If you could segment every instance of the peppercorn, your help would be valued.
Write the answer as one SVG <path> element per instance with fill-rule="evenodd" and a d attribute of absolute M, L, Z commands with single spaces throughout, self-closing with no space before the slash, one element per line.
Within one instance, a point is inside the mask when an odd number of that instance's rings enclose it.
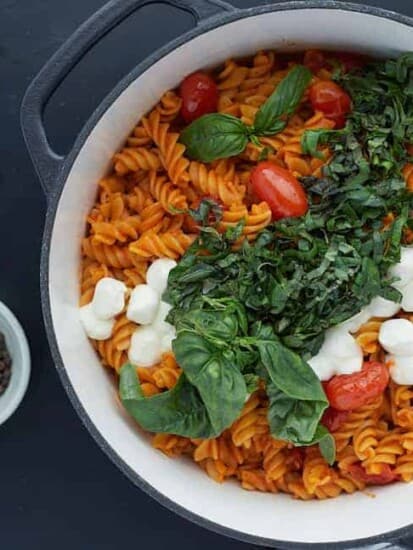
<path fill-rule="evenodd" d="M 0 396 L 4 393 L 8 386 L 11 378 L 12 361 L 6 345 L 4 334 L 0 332 Z"/>

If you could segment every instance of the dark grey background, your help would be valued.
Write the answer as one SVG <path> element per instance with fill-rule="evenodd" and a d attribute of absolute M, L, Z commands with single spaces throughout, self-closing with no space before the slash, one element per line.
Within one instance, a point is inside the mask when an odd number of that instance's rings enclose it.
<path fill-rule="evenodd" d="M 83 20 L 104 4 L 104 0 L 0 0 L 0 231 L 1 243 L 0 266 L 0 298 L 18 315 L 29 337 L 33 361 L 31 382 L 26 398 L 17 412 L 0 430 L 0 548 L 6 550 L 57 549 L 65 550 L 136 548 L 153 550 L 170 547 L 224 550 L 252 547 L 219 536 L 197 527 L 166 510 L 131 484 L 100 450 L 85 430 L 61 387 L 49 353 L 42 322 L 39 291 L 39 251 L 46 204 L 24 146 L 19 126 L 19 108 L 23 94 L 31 79 L 49 57 Z M 113 85 L 137 63 L 159 46 L 190 28 L 193 23 L 191 15 L 156 4 L 137 13 L 102 42 L 70 76 L 54 97 L 46 114 L 49 133 L 56 150 L 66 152 L 86 118 Z M 366 3 L 413 15 L 412 0 L 384 0 Z M 259 1 L 233 0 L 233 5 L 244 8 L 256 5 Z"/>

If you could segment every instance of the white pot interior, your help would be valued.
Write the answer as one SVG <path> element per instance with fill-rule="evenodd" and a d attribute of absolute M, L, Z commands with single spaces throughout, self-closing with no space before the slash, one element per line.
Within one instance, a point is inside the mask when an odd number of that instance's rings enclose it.
<path fill-rule="evenodd" d="M 210 31 L 181 46 L 152 66 L 126 89 L 105 113 L 84 144 L 67 179 L 59 204 L 53 230 L 50 252 L 49 287 L 52 315 L 58 347 L 70 381 L 84 409 L 102 436 L 128 466 L 162 494 L 186 509 L 217 524 L 251 535 L 286 541 L 311 542 L 341 541 L 374 536 L 412 523 L 411 508 L 413 485 L 398 484 L 374 491 L 376 499 L 360 493 L 332 500 L 304 502 L 294 500 L 287 496 L 244 491 L 235 483 L 216 484 L 190 461 L 168 459 L 150 446 L 148 439 L 123 412 L 118 402 L 112 380 L 101 366 L 79 322 L 78 314 L 80 243 L 85 227 L 85 217 L 95 198 L 96 182 L 104 175 L 113 154 L 121 145 L 140 117 L 156 103 L 164 91 L 177 85 L 185 75 L 205 65 L 216 65 L 229 57 L 250 54 L 262 48 L 286 50 L 301 50 L 311 46 L 357 51 L 382 56 L 413 49 L 413 29 L 400 23 L 371 15 L 328 9 L 302 9 L 291 11 L 268 13 L 239 20 Z"/>

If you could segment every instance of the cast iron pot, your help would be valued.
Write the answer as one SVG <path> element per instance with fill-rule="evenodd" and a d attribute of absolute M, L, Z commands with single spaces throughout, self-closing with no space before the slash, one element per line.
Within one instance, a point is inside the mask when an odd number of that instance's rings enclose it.
<path fill-rule="evenodd" d="M 95 198 L 97 180 L 105 174 L 111 158 L 140 117 L 151 108 L 166 90 L 174 87 L 188 74 L 206 65 L 214 66 L 229 57 L 250 54 L 260 49 L 299 50 L 314 46 L 386 56 L 413 49 L 413 20 L 387 11 L 338 2 L 291 2 L 238 10 L 219 0 L 164 0 L 160 2 L 183 9 L 195 15 L 197 27 L 152 55 L 129 74 L 100 105 L 78 137 L 70 153 L 64 158 L 55 154 L 49 146 L 42 121 L 43 110 L 51 95 L 67 74 L 97 41 L 134 11 L 152 2 L 143 0 L 113 0 L 86 22 L 49 61 L 29 87 L 22 106 L 22 126 L 28 148 L 48 199 L 48 211 L 42 248 L 41 281 L 43 309 L 49 341 L 61 380 L 83 422 L 101 447 L 121 470 L 137 485 L 169 508 L 202 526 L 247 542 L 261 545 L 296 548 L 310 544 L 345 548 L 407 536 L 412 529 L 413 484 L 397 484 L 375 490 L 376 499 L 359 493 L 328 501 L 300 502 L 286 496 L 243 491 L 236 483 L 215 484 L 189 460 L 169 460 L 150 446 L 147 438 L 125 414 L 117 401 L 113 381 L 101 366 L 79 322 L 78 310 L 80 242 L 85 230 L 85 218 Z"/>

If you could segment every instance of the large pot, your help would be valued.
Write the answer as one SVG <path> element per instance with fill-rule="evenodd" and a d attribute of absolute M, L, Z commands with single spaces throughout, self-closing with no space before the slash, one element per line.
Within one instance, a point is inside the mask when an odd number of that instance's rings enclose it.
<path fill-rule="evenodd" d="M 387 11 L 339 2 L 292 2 L 238 10 L 219 0 L 165 0 L 161 3 L 185 9 L 196 16 L 196 28 L 155 53 L 133 70 L 100 105 L 78 137 L 70 153 L 64 158 L 57 156 L 49 147 L 42 121 L 44 106 L 60 82 L 93 44 L 132 12 L 151 2 L 147 0 L 113 0 L 84 24 L 52 58 L 32 83 L 23 101 L 22 124 L 26 141 L 49 202 L 42 251 L 41 278 L 43 309 L 49 341 L 61 380 L 77 412 L 97 442 L 119 468 L 137 485 L 169 508 L 203 526 L 250 543 L 281 547 L 324 543 L 330 547 L 346 547 L 403 537 L 413 531 L 411 504 L 413 497 L 413 485 L 397 484 L 376 490 L 376 499 L 359 493 L 329 501 L 311 502 L 295 501 L 287 496 L 246 492 L 230 482 L 219 487 L 187 460 L 170 460 L 154 449 L 117 404 L 112 380 L 101 366 L 79 322 L 78 310 L 80 243 L 85 227 L 85 217 L 95 198 L 96 186 L 92 184 L 104 175 L 113 154 L 120 146 L 140 116 L 151 108 L 164 91 L 177 85 L 184 76 L 204 65 L 216 65 L 228 57 L 245 55 L 267 47 L 284 50 L 296 50 L 314 46 L 386 56 L 413 49 L 413 20 Z"/>

